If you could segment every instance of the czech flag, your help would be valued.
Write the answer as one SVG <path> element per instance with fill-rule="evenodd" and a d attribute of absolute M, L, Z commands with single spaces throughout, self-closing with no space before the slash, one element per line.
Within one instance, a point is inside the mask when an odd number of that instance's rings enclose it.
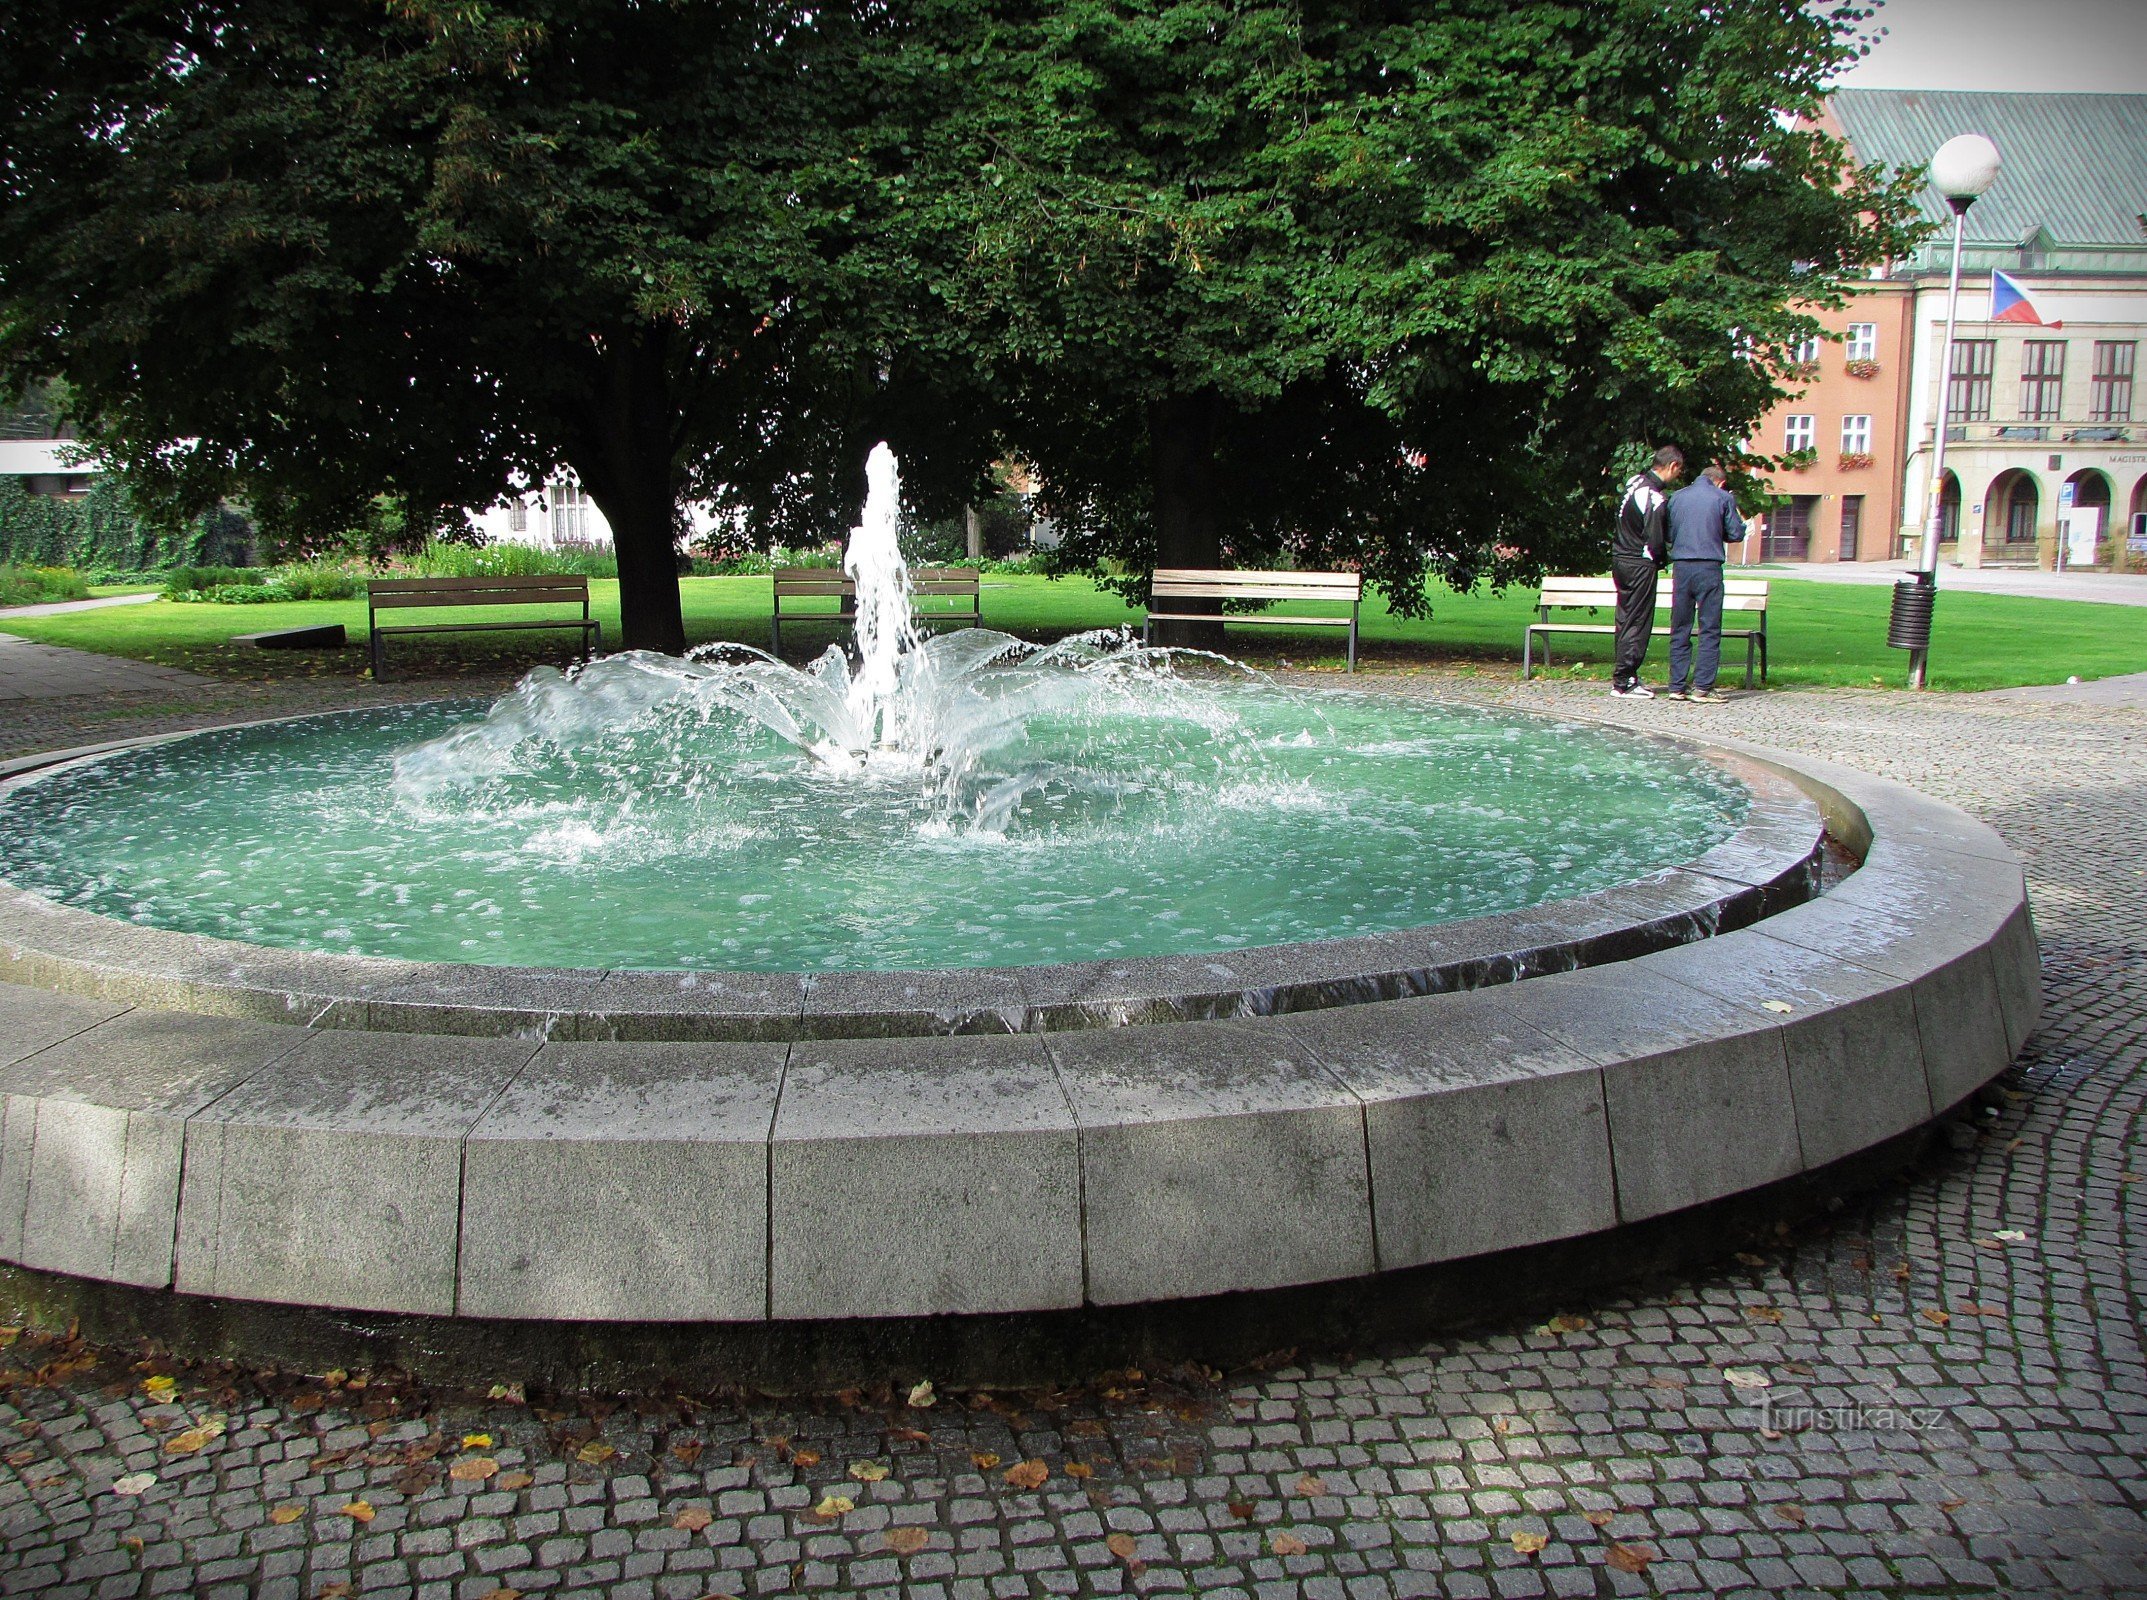
<path fill-rule="evenodd" d="M 2003 271 L 1992 270 L 1990 293 L 1990 321 L 2056 328 L 2062 327 L 2062 322 L 2046 322 L 2038 312 L 2027 292 Z"/>

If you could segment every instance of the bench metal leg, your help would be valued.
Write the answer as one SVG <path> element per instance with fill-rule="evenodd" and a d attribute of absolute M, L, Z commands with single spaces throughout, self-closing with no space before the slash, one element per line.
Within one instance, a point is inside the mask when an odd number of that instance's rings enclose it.
<path fill-rule="evenodd" d="M 1358 625 L 1355 606 L 1353 612 L 1349 627 L 1347 649 L 1347 671 L 1353 674 L 1357 663 Z"/>
<path fill-rule="evenodd" d="M 1524 647 L 1523 680 L 1528 681 L 1532 675 L 1532 655 L 1534 635 L 1534 627 L 1524 628 Z"/>
<path fill-rule="evenodd" d="M 373 677 L 376 682 L 384 680 L 384 655 L 383 642 L 377 630 L 369 628 L 369 650 Z"/>
<path fill-rule="evenodd" d="M 1747 662 L 1745 678 L 1745 686 L 1748 690 L 1754 687 L 1754 666 L 1758 641 L 1757 636 L 1747 634 Z"/>

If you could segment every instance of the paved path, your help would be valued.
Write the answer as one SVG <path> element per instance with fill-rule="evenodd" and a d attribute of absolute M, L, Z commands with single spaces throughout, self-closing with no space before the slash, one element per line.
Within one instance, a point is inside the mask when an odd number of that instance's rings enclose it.
<path fill-rule="evenodd" d="M 0 633 L 0 702 L 197 688 L 213 684 L 215 680 L 174 669 L 126 659 L 32 642 L 12 634 Z"/>
<path fill-rule="evenodd" d="M 1939 588 L 1985 593 L 2147 606 L 2147 573 L 2068 572 L 2059 573 L 2017 568 L 1963 568 L 1946 565 L 1939 572 Z M 1909 562 L 1892 560 L 1883 562 L 1775 563 L 1731 567 L 1732 574 L 1808 581 L 1860 584 L 1891 584 L 1910 568 Z"/>
<path fill-rule="evenodd" d="M 0 627 L 10 619 L 46 616 L 148 603 L 161 598 L 157 592 L 147 592 L 0 608 Z"/>
<path fill-rule="evenodd" d="M 641 1404 L 457 1399 L 382 1381 L 364 1388 L 200 1370 L 23 1339 L 0 1410 L 0 1589 L 54 1595 L 678 1597 L 791 1593 L 960 1599 L 1137 1592 L 1359 1600 L 1406 1595 L 2147 1595 L 2147 1385 L 2137 1273 L 2147 1208 L 2147 713 L 2135 707 L 1848 691 L 1781 691 L 1710 706 L 1627 705 L 1590 686 L 1425 674 L 1392 686 L 1657 727 L 1709 727 L 1859 764 L 1950 797 L 1993 822 L 2029 860 L 2046 950 L 2046 1018 L 1995 1111 L 1966 1121 L 1923 1172 L 1846 1208 L 1827 1226 L 1763 1240 L 1719 1269 L 1574 1301 L 1556 1319 L 1234 1375 L 1129 1376 L 1057 1394 L 945 1395 L 926 1411 L 883 1391 L 809 1404 L 666 1398 Z M 57 745 L 100 730 L 48 726 Z"/>

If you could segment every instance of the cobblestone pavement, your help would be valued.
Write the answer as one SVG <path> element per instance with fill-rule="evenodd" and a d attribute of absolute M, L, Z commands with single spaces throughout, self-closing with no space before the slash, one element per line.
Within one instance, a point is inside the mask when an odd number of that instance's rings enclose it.
<path fill-rule="evenodd" d="M 655 1404 L 445 1396 L 390 1381 L 282 1380 L 19 1339 L 0 1401 L 0 1590 L 55 1595 L 741 1596 L 794 1592 L 989 1600 L 1004 1596 L 1140 1593 L 1328 1597 L 1684 1594 L 2147 1595 L 2147 1387 L 2135 1270 L 2147 1176 L 2141 1129 L 2147 1041 L 2147 710 L 1844 691 L 1764 693 L 1714 707 L 1613 703 L 1600 686 L 1424 674 L 1388 686 L 1660 727 L 1706 727 L 1861 765 L 1955 800 L 1993 822 L 2029 861 L 2046 956 L 2045 1024 L 1991 1107 L 1974 1110 L 1925 1168 L 1811 1227 L 1771 1236 L 1713 1270 L 1576 1300 L 1551 1320 L 1233 1374 L 1115 1375 L 1060 1394 L 852 1394 L 811 1402 L 666 1399 Z"/>

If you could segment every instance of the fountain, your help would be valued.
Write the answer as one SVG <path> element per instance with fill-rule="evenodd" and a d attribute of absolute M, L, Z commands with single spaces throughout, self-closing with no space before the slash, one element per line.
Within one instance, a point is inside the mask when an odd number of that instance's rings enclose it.
<path fill-rule="evenodd" d="M 2019 865 L 1986 827 L 1891 784 L 1810 762 L 1378 693 L 1287 687 L 1221 658 L 1094 633 L 1043 646 L 980 628 L 925 638 L 910 616 L 893 457 L 881 447 L 847 563 L 859 590 L 856 658 L 834 646 L 803 670 L 740 645 L 535 671 L 496 704 L 424 703 L 217 730 L 0 769 L 0 1250 L 59 1318 L 321 1367 L 392 1359 L 460 1380 L 853 1382 L 890 1373 L 1044 1383 L 1064 1364 L 1192 1352 L 1211 1360 L 1479 1315 L 1540 1279 L 1561 1294 L 1622 1269 L 1633 1226 L 1677 1215 L 1700 1254 L 1747 1195 L 1772 1218 L 1905 1158 L 1922 1126 L 2003 1070 L 2037 1016 L 2036 953 Z M 1853 874 L 1821 889 L 1822 817 Z"/>

